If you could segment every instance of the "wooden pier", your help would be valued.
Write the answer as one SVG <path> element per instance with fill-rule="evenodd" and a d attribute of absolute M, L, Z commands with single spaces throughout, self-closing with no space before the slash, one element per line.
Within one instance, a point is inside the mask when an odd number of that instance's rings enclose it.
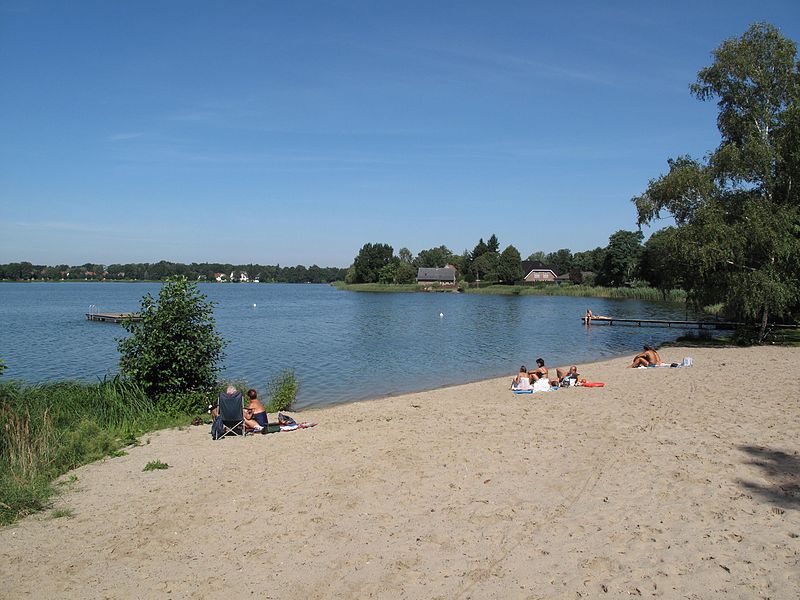
<path fill-rule="evenodd" d="M 94 321 L 116 323 L 120 323 L 124 321 L 139 321 L 142 317 L 137 313 L 108 313 L 90 312 L 86 314 L 87 320 Z"/>
<path fill-rule="evenodd" d="M 662 327 L 697 327 L 701 329 L 731 330 L 748 325 L 744 323 L 735 322 L 687 320 L 670 320 L 650 319 L 620 318 L 600 316 L 602 317 L 593 317 L 589 320 L 591 324 L 599 324 L 604 323 L 610 326 L 615 324 Z M 769 327 L 773 328 L 796 329 L 799 325 L 770 324 Z M 586 317 L 582 317 L 581 321 L 586 323 Z"/>

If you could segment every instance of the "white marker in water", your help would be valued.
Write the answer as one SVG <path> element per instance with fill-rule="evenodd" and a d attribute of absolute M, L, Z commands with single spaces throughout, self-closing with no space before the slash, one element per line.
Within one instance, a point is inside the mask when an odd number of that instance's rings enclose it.
<path fill-rule="evenodd" d="M 256 308 L 257 304 L 256 306 L 256 303 L 253 303 L 253 308 Z"/>
<path fill-rule="evenodd" d="M 445 317 L 444 316 L 444 315 L 441 311 L 439 314 L 440 319 L 441 318 Z"/>

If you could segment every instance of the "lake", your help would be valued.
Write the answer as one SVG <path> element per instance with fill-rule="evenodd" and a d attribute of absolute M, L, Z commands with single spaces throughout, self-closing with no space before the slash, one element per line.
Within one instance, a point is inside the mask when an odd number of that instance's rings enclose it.
<path fill-rule="evenodd" d="M 602 326 L 585 327 L 580 320 L 588 307 L 596 314 L 642 318 L 685 319 L 683 305 L 645 301 L 543 296 L 484 296 L 448 293 L 359 293 L 339 291 L 328 285 L 276 284 L 199 284 L 200 291 L 216 304 L 215 317 L 219 333 L 228 343 L 222 377 L 242 381 L 263 392 L 267 379 L 285 369 L 294 369 L 301 384 L 296 408 L 397 394 L 516 373 L 521 364 L 532 365 L 539 356 L 551 367 L 638 352 L 643 343 L 657 344 L 680 335 L 679 329 Z M 0 357 L 7 363 L 5 377 L 37 382 L 67 379 L 92 380 L 115 374 L 119 357 L 115 340 L 127 334 L 119 325 L 86 321 L 85 314 L 93 304 L 101 312 L 135 312 L 144 293 L 158 296 L 159 283 L 66 282 L 62 283 L 0 283 Z"/>

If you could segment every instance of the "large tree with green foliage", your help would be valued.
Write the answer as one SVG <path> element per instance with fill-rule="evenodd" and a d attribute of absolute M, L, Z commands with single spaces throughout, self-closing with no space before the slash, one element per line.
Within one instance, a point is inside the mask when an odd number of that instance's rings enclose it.
<path fill-rule="evenodd" d="M 196 392 L 205 392 L 214 388 L 225 343 L 217 333 L 213 316 L 213 304 L 198 290 L 196 285 L 182 276 L 167 280 L 163 285 L 156 300 L 149 293 L 141 299 L 140 311 L 141 321 L 128 321 L 124 325 L 130 336 L 117 342 L 120 353 L 120 370 L 123 376 L 141 385 L 151 398 L 157 399 L 165 396 Z"/>
<path fill-rule="evenodd" d="M 381 270 L 391 262 L 393 257 L 393 247 L 387 244 L 373 243 L 367 243 L 362 247 L 354 260 L 352 272 L 352 279 L 351 283 L 374 283 L 379 281 Z"/>
<path fill-rule="evenodd" d="M 519 252 L 513 245 L 509 245 L 500 255 L 497 264 L 496 271 L 498 280 L 505 283 L 511 284 L 523 278 L 523 274 L 521 264 L 521 257 Z"/>
<path fill-rule="evenodd" d="M 418 255 L 414 261 L 414 265 L 418 267 L 431 268 L 440 268 L 444 267 L 451 262 L 452 256 L 452 252 L 445 246 L 443 245 L 438 247 L 420 251 Z"/>
<path fill-rule="evenodd" d="M 700 100 L 717 99 L 719 110 L 717 122 L 721 137 L 720 146 L 704 161 L 683 157 L 669 161 L 669 173 L 651 181 L 646 191 L 634 199 L 640 225 L 652 222 L 664 212 L 674 217 L 686 260 L 682 282 L 692 300 L 699 305 L 722 302 L 729 317 L 760 323 L 762 339 L 770 316 L 796 317 L 800 296 L 800 201 L 798 190 L 800 172 L 800 74 L 795 43 L 769 24 L 760 23 L 752 25 L 741 37 L 726 40 L 713 52 L 714 64 L 700 71 L 691 91 Z"/>
<path fill-rule="evenodd" d="M 630 282 L 633 278 L 641 256 L 642 248 L 641 243 L 643 236 L 642 231 L 632 231 L 620 230 L 609 236 L 609 243 L 604 254 L 604 261 L 598 275 L 598 284 L 609 286 L 620 286 Z"/>
<path fill-rule="evenodd" d="M 564 248 L 548 254 L 544 261 L 546 265 L 560 275 L 567 273 L 573 268 L 573 261 L 571 249 Z"/>

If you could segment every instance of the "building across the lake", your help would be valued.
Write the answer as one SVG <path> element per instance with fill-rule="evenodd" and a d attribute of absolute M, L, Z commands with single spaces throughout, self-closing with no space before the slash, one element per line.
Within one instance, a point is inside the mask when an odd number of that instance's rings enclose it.
<path fill-rule="evenodd" d="M 539 261 L 522 261 L 521 265 L 524 275 L 524 281 L 527 283 L 550 282 L 556 282 L 559 276 L 552 270 Z"/>
<path fill-rule="evenodd" d="M 443 286 L 455 286 L 456 282 L 456 268 L 449 264 L 442 268 L 419 268 L 416 280 L 418 284 L 439 284 Z"/>

